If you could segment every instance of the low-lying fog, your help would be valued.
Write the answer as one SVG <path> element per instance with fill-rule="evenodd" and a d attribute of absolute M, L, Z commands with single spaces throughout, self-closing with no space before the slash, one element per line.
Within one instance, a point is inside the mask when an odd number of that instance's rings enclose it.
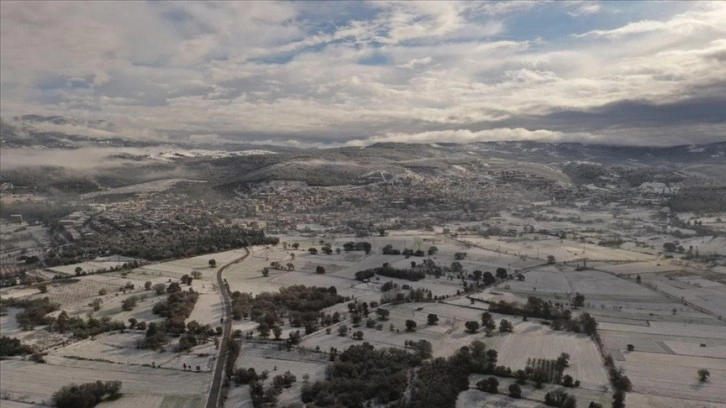
<path fill-rule="evenodd" d="M 4 148 L 0 150 L 0 170 L 9 170 L 23 167 L 46 166 L 54 166 L 78 169 L 88 169 L 102 167 L 115 167 L 127 163 L 133 162 L 132 160 L 110 157 L 118 154 L 141 155 L 157 155 L 164 151 L 173 150 L 171 147 L 160 146 L 151 148 L 127 148 L 111 147 L 107 148 L 89 147 L 74 149 Z"/>
<path fill-rule="evenodd" d="M 168 145 L 162 145 L 151 147 L 141 148 L 127 147 L 83 147 L 76 149 L 39 148 L 3 148 L 0 152 L 0 170 L 9 170 L 24 167 L 47 166 L 54 166 L 75 169 L 86 169 L 115 167 L 126 164 L 139 163 L 158 161 L 168 162 L 180 157 L 219 157 L 233 155 L 275 154 L 275 152 L 260 150 L 225 151 L 198 149 L 186 149 Z"/>

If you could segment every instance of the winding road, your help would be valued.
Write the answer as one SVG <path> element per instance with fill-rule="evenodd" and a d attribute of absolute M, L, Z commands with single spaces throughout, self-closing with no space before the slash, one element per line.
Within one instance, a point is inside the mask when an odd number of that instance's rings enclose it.
<path fill-rule="evenodd" d="M 216 408 L 218 405 L 224 370 L 227 350 L 227 340 L 230 336 L 231 328 L 231 307 L 230 294 L 226 286 L 222 277 L 222 273 L 230 266 L 241 262 L 250 255 L 249 249 L 244 248 L 246 252 L 244 256 L 226 264 L 218 269 L 217 274 L 217 283 L 220 289 L 224 303 L 224 320 L 222 340 L 220 343 L 220 347 L 215 367 L 213 379 L 207 402 L 205 408 Z"/>

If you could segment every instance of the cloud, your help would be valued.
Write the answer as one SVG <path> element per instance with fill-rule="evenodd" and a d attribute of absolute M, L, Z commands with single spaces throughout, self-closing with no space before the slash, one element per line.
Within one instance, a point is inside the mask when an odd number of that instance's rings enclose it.
<path fill-rule="evenodd" d="M 569 15 L 575 17 L 586 15 L 596 14 L 602 10 L 601 6 L 597 3 L 593 2 L 589 2 L 578 6 L 575 10 L 568 12 Z"/>
<path fill-rule="evenodd" d="M 3 117 L 33 113 L 106 120 L 116 125 L 108 133 L 136 139 L 222 141 L 234 138 L 246 141 L 312 145 L 366 143 L 381 138 L 408 140 L 452 137 L 456 140 L 511 137 L 515 139 L 627 141 L 628 135 L 639 135 L 638 143 L 698 140 L 718 140 L 718 122 L 706 114 L 722 106 L 716 90 L 726 81 L 725 3 L 684 3 L 667 11 L 655 3 L 642 3 L 635 11 L 617 12 L 618 3 L 570 2 L 423 2 L 393 2 L 331 3 L 324 13 L 306 2 L 132 2 L 128 4 L 64 2 L 0 2 L 0 59 Z M 680 135 L 663 137 L 665 125 L 679 129 Z M 69 129 L 79 133 L 107 137 L 96 130 Z"/>
<path fill-rule="evenodd" d="M 720 2 L 714 2 L 698 3 L 694 2 L 694 8 L 665 21 L 646 19 L 630 23 L 614 29 L 606 30 L 594 30 L 578 35 L 582 37 L 598 37 L 614 39 L 635 35 L 661 32 L 668 35 L 678 34 L 686 36 L 695 34 L 705 31 L 715 34 L 724 32 L 723 22 L 726 17 L 726 5 Z"/>
<path fill-rule="evenodd" d="M 454 130 L 434 131 L 418 133 L 391 133 L 380 136 L 376 136 L 363 140 L 357 140 L 349 141 L 347 144 L 352 146 L 386 142 L 411 143 L 469 143 L 483 141 L 538 140 L 558 141 L 563 136 L 561 132 L 557 132 L 546 130 L 530 130 L 522 128 L 499 128 L 473 132 L 469 130 L 461 129 Z"/>

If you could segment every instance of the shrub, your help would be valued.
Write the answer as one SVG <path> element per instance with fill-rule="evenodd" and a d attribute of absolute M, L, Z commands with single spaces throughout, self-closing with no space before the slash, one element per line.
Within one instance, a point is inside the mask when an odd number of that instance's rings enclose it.
<path fill-rule="evenodd" d="M 78 385 L 74 383 L 63 387 L 53 395 L 53 402 L 59 408 L 90 408 L 95 406 L 104 400 L 113 400 L 121 397 L 120 390 L 123 384 L 119 381 L 109 381 L 105 382 L 98 381 Z"/>
<path fill-rule="evenodd" d="M 0 339 L 0 357 L 14 356 L 19 355 L 25 355 L 33 353 L 33 348 L 27 345 L 23 345 L 19 339 L 6 336 L 2 336 Z"/>
<path fill-rule="evenodd" d="M 411 332 L 415 331 L 417 324 L 415 321 L 411 320 L 406 320 L 405 324 L 406 328 L 406 331 Z"/>
<path fill-rule="evenodd" d="M 573 378 L 569 375 L 565 375 L 562 379 L 562 385 L 566 387 L 573 387 L 573 382 L 574 384 Z"/>
<path fill-rule="evenodd" d="M 136 305 L 138 298 L 135 296 L 131 296 L 127 298 L 122 302 L 122 309 L 125 311 L 129 311 L 133 309 Z"/>
<path fill-rule="evenodd" d="M 158 283 L 152 286 L 153 289 L 157 295 L 163 295 L 166 291 L 166 285 L 162 283 Z"/>
<path fill-rule="evenodd" d="M 466 329 L 469 333 L 473 334 L 477 332 L 480 326 L 478 322 L 476 321 L 467 321 L 465 324 Z"/>
<path fill-rule="evenodd" d="M 509 396 L 513 398 L 521 398 L 521 391 L 522 393 L 521 387 L 517 384 L 511 384 L 508 388 L 509 392 Z"/>
<path fill-rule="evenodd" d="M 505 319 L 502 319 L 500 322 L 499 331 L 502 333 L 510 333 L 513 331 L 513 327 L 512 323 Z"/>

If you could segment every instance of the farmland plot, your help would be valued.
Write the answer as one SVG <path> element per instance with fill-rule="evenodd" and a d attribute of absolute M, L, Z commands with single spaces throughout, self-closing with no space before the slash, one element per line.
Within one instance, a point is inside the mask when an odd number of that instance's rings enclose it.
<path fill-rule="evenodd" d="M 683 267 L 678 265 L 673 265 L 669 263 L 658 261 L 648 261 L 644 262 L 636 262 L 612 264 L 604 263 L 593 263 L 590 265 L 594 268 L 604 270 L 619 275 L 642 275 L 658 273 L 671 272 L 682 270 Z"/>
<path fill-rule="evenodd" d="M 105 261 L 95 260 L 93 261 L 88 261 L 76 264 L 62 265 L 49 268 L 50 271 L 70 275 L 75 275 L 75 271 L 77 267 L 81 267 L 82 270 L 86 272 L 94 272 L 104 270 L 109 270 L 115 267 L 121 266 L 126 262 L 112 261 Z"/>
<path fill-rule="evenodd" d="M 197 373 L 174 370 L 90 361 L 75 360 L 54 356 L 46 356 L 47 364 L 41 364 L 19 360 L 5 360 L 0 362 L 0 391 L 13 396 L 26 395 L 30 401 L 48 401 L 53 393 L 63 386 L 73 382 L 77 383 L 118 380 L 123 382 L 123 392 L 125 396 L 134 395 L 159 396 L 174 395 L 195 400 L 206 395 L 212 375 L 205 373 Z M 44 378 L 39 382 L 37 378 Z"/>
<path fill-rule="evenodd" d="M 636 392 L 632 392 L 627 394 L 626 402 L 627 406 L 642 408 L 724 408 L 726 404 L 717 402 L 709 402 L 686 399 L 644 394 Z"/>
<path fill-rule="evenodd" d="M 684 299 L 693 304 L 719 316 L 726 316 L 726 286 L 719 283 L 703 279 L 686 278 L 682 278 L 671 280 L 659 277 L 659 278 L 647 281 L 654 285 L 660 290 L 680 299 Z"/>
<path fill-rule="evenodd" d="M 31 408 L 42 407 L 42 405 L 32 403 L 28 402 L 23 402 L 11 400 L 2 399 L 2 408 Z"/>
<path fill-rule="evenodd" d="M 677 336 L 685 336 L 712 339 L 726 339 L 726 326 L 720 325 L 690 324 L 667 322 L 652 322 L 649 327 L 628 325 L 613 323 L 603 323 L 599 324 L 599 330 L 662 335 Z"/>
<path fill-rule="evenodd" d="M 565 370 L 565 374 L 569 374 L 575 379 L 580 380 L 583 388 L 594 389 L 599 389 L 610 384 L 602 360 L 595 344 L 586 335 L 555 331 L 545 326 L 530 322 L 516 322 L 514 328 L 514 333 L 506 335 L 497 335 L 483 340 L 488 347 L 496 349 L 499 353 L 498 362 L 513 369 L 524 369 L 528 358 L 556 359 L 562 352 L 570 354 L 570 367 Z"/>
<path fill-rule="evenodd" d="M 665 298 L 648 300 L 644 298 L 642 302 L 634 301 L 618 301 L 598 299 L 586 299 L 586 308 L 591 314 L 605 317 L 631 319 L 638 320 L 646 322 L 650 320 L 656 321 L 663 320 L 674 322 L 680 321 L 686 323 L 713 323 L 713 317 L 704 313 L 698 311 L 682 304 L 672 302 Z M 676 309 L 676 315 L 673 315 L 673 309 Z M 604 319 L 601 321 L 609 321 Z"/>
<path fill-rule="evenodd" d="M 554 238 L 546 238 L 535 240 L 527 240 L 512 238 L 507 239 L 487 238 L 475 236 L 467 236 L 462 239 L 475 245 L 494 251 L 500 251 L 507 254 L 522 255 L 544 259 L 549 255 L 553 255 L 558 262 L 578 260 L 585 257 L 594 261 L 642 261 L 654 259 L 652 255 L 589 244 L 585 244 L 570 240 L 562 240 Z"/>
<path fill-rule="evenodd" d="M 37 288 L 31 288 L 21 287 L 15 286 L 17 287 L 1 288 L 0 293 L 3 298 L 7 299 L 12 298 L 20 298 L 39 293 Z"/>
<path fill-rule="evenodd" d="M 113 362 L 114 363 L 134 365 L 149 365 L 153 362 L 156 366 L 181 370 L 184 363 L 193 367 L 199 366 L 201 371 L 210 371 L 212 366 L 215 353 L 215 347 L 211 341 L 193 348 L 186 353 L 161 352 L 148 349 L 140 349 L 136 347 L 138 341 L 144 338 L 144 331 L 131 331 L 124 333 L 115 333 L 102 336 L 97 336 L 94 340 L 88 339 L 73 343 L 68 346 L 52 351 L 51 354 L 56 356 Z"/>
<path fill-rule="evenodd" d="M 619 362 L 619 366 L 623 367 L 627 376 L 631 379 L 634 391 L 640 393 L 686 399 L 715 402 L 722 402 L 726 400 L 726 361 L 722 359 L 632 352 L 625 354 L 625 362 Z M 707 368 L 712 375 L 707 382 L 701 383 L 698 378 L 697 373 L 698 368 Z"/>
<path fill-rule="evenodd" d="M 507 283 L 511 291 L 518 292 L 534 292 L 550 294 L 565 294 L 573 291 L 564 275 L 559 269 L 550 266 L 541 268 L 524 273 L 525 281 L 514 280 Z"/>
<path fill-rule="evenodd" d="M 556 390 L 561 390 L 576 397 L 579 406 L 587 406 L 590 401 L 599 402 L 605 407 L 610 405 L 612 398 L 612 394 L 601 389 L 592 390 L 580 387 L 576 388 L 569 388 L 554 384 L 545 383 L 541 389 L 537 389 L 530 381 L 526 384 L 520 386 L 522 391 L 522 400 L 528 400 L 540 406 L 545 407 L 543 403 L 546 393 Z M 500 394 L 506 394 L 510 384 L 516 383 L 516 379 L 499 377 L 495 376 L 499 382 L 499 395 L 503 400 L 518 401 Z M 491 377 L 491 375 L 471 374 L 469 378 L 470 387 L 474 388 L 476 383 L 484 379 Z M 467 408 L 478 407 L 482 405 L 469 405 Z M 487 393 L 486 396 L 493 396 Z M 505 407 L 510 405 L 501 405 Z"/>
<path fill-rule="evenodd" d="M 308 375 L 311 383 L 325 378 L 325 370 L 328 365 L 326 355 L 322 354 L 294 351 L 280 351 L 276 346 L 272 345 L 249 343 L 243 343 L 241 351 L 236 366 L 243 368 L 254 368 L 258 374 L 264 371 L 269 371 L 268 379 L 264 381 L 264 387 L 270 387 L 274 376 L 282 374 L 288 370 L 296 377 L 296 381 L 290 389 L 285 389 L 279 397 L 279 404 L 284 407 L 286 404 L 301 403 L 300 392 L 304 382 L 303 376 Z M 248 387 L 239 387 L 239 391 L 233 388 L 234 392 L 232 406 L 251 406 Z"/>
<path fill-rule="evenodd" d="M 542 403 L 532 401 L 525 399 L 516 399 L 500 394 L 490 394 L 474 389 L 470 389 L 460 393 L 457 399 L 456 408 L 487 407 L 527 408 L 534 408 L 547 407 Z"/>
<path fill-rule="evenodd" d="M 635 298 L 640 299 L 661 297 L 658 294 L 638 284 L 615 277 L 607 273 L 598 271 L 589 270 L 587 271 L 568 271 L 563 274 L 570 284 L 574 291 L 583 294 L 586 298 L 591 297 L 610 297 Z"/>
<path fill-rule="evenodd" d="M 123 397 L 117 400 L 113 401 L 104 402 L 98 405 L 99 408 L 139 408 L 143 407 L 146 408 L 161 408 L 165 397 L 160 395 L 131 395 L 124 393 Z M 122 387 L 122 392 L 125 391 Z"/>
<path fill-rule="evenodd" d="M 651 334 L 621 331 L 599 330 L 600 337 L 607 352 L 612 353 L 614 357 L 627 349 L 627 344 L 632 344 L 636 351 L 640 351 L 652 353 L 669 353 L 687 355 L 703 355 L 694 351 L 693 348 L 698 347 L 700 352 L 707 354 L 712 352 L 717 354 L 720 349 L 726 346 L 726 339 L 687 337 L 683 335 L 673 335 Z M 699 347 L 703 343 L 706 347 Z M 710 351 L 713 347 L 714 351 Z"/>
<path fill-rule="evenodd" d="M 124 285 L 113 281 L 116 279 L 99 276 L 93 276 L 92 279 L 88 277 L 79 279 L 77 282 L 69 283 L 58 283 L 49 285 L 47 294 L 36 294 L 32 296 L 35 298 L 49 297 L 50 301 L 58 303 L 64 308 L 80 303 L 85 303 L 89 302 L 91 298 L 98 295 L 100 290 L 103 289 L 110 293 L 116 292 Z"/>
<path fill-rule="evenodd" d="M 461 347 L 468 346 L 473 340 L 481 340 L 490 348 L 498 350 L 500 364 L 516 369 L 524 369 L 528 358 L 556 359 L 563 351 L 570 354 L 570 367 L 564 372 L 580 380 L 583 388 L 600 389 L 609 383 L 600 355 L 594 343 L 586 335 L 554 331 L 547 327 L 534 322 L 524 322 L 520 319 L 493 313 L 493 317 L 498 323 L 503 317 L 514 323 L 514 332 L 508 335 L 498 334 L 488 337 L 481 331 L 476 334 L 465 333 L 464 322 L 468 320 L 480 321 L 482 311 L 437 303 L 424 305 L 421 311 L 415 311 L 416 304 L 397 305 L 391 309 L 391 318 L 389 322 L 384 322 L 384 331 L 364 330 L 364 340 L 401 345 L 407 340 L 426 339 L 432 343 L 435 357 L 451 355 Z M 415 333 L 394 333 L 385 330 L 390 323 L 403 330 L 405 319 L 411 319 L 417 322 L 418 326 Z M 426 326 L 426 317 L 428 313 L 436 313 L 439 318 L 439 324 L 435 326 Z"/>
<path fill-rule="evenodd" d="M 726 365 L 726 340 L 723 340 L 724 345 L 707 346 L 706 343 L 698 342 L 670 341 L 664 341 L 665 345 L 674 353 L 680 355 L 692 356 L 709 357 L 723 359 Z"/>
<path fill-rule="evenodd" d="M 392 306 L 385 304 L 384 308 L 390 311 L 389 319 L 385 321 L 376 321 L 383 326 L 381 330 L 366 328 L 364 323 L 358 328 L 352 328 L 350 322 L 344 322 L 349 328 L 349 335 L 345 337 L 338 336 L 337 329 L 338 325 L 331 326 L 331 334 L 326 334 L 322 330 L 312 335 L 303 337 L 302 346 L 313 350 L 317 345 L 326 352 L 331 346 L 342 350 L 353 344 L 358 344 L 362 342 L 351 339 L 350 334 L 354 331 L 361 330 L 364 335 L 363 341 L 368 342 L 378 347 L 396 347 L 403 348 L 405 341 L 424 339 L 432 343 L 434 355 L 449 356 L 461 346 L 469 345 L 474 338 L 464 334 L 464 320 L 480 320 L 481 311 L 437 303 L 408 303 Z M 427 316 L 430 312 L 438 315 L 439 323 L 433 326 L 427 326 Z M 410 319 L 417 323 L 416 332 L 406 332 L 405 327 L 405 321 Z M 376 313 L 371 313 L 370 318 L 376 319 Z M 390 330 L 390 325 L 394 325 L 394 331 Z M 423 310 L 416 310 L 421 306 Z M 446 336 L 452 332 L 453 336 Z"/>
<path fill-rule="evenodd" d="M 108 317 L 112 319 L 127 323 L 129 318 L 133 318 L 140 322 L 150 323 L 163 321 L 163 317 L 153 314 L 152 310 L 154 303 L 164 300 L 165 296 L 152 295 L 153 292 L 147 292 L 143 294 L 134 293 L 123 296 L 113 296 L 103 297 L 103 303 L 99 311 L 95 312 L 97 317 Z M 131 296 L 136 296 L 140 298 L 137 304 L 132 310 L 124 311 L 121 305 L 124 299 Z M 84 304 L 82 308 L 74 311 L 68 310 L 69 314 L 81 316 L 92 309 Z M 146 296 L 146 299 L 141 299 L 141 296 Z"/>

